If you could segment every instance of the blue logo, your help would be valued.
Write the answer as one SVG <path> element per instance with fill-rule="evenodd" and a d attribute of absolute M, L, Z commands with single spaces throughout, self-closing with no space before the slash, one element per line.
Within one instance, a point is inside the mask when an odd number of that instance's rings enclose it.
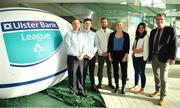
<path fill-rule="evenodd" d="M 1 23 L 1 27 L 3 32 L 10 31 L 23 30 L 42 29 L 59 29 L 58 24 L 57 26 L 56 22 L 50 21 L 13 21 L 11 22 L 3 22 Z"/>
<path fill-rule="evenodd" d="M 3 24 L 1 22 L 1 26 L 3 25 L 4 28 L 2 28 L 2 31 L 4 31 L 3 36 L 7 52 L 10 63 L 11 66 L 24 67 L 28 66 L 32 66 L 40 63 L 43 62 L 49 58 L 57 52 L 60 47 L 63 40 L 62 41 L 62 37 L 57 25 L 55 22 L 49 22 L 47 23 L 47 21 L 40 21 L 35 23 L 31 23 L 34 21 L 15 21 L 17 22 L 12 22 L 8 24 L 7 21 L 5 24 L 3 21 Z M 27 26 L 20 26 L 24 24 Z M 43 23 L 45 24 L 45 22 L 46 22 L 46 27 Z M 35 29 L 41 29 L 39 30 L 33 30 Z M 14 32 L 6 32 L 8 31 L 12 31 Z M 28 23 L 26 22 L 32 22 L 30 23 L 26 24 Z M 36 26 L 31 26 L 34 24 Z M 18 26 L 13 26 L 15 25 L 20 25 Z M 16 30 L 18 30 L 19 31 L 14 31 Z M 47 26 L 48 24 L 50 25 L 48 26 Z M 24 31 L 27 30 L 29 31 Z"/>

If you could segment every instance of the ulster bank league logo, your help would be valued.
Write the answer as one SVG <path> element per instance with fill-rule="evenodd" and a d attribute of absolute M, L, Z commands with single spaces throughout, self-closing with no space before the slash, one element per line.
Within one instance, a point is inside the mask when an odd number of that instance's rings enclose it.
<path fill-rule="evenodd" d="M 62 37 L 58 26 L 56 22 L 50 21 L 12 21 L 10 22 L 2 22 L 1 25 L 4 40 L 8 56 L 10 63 L 11 66 L 22 67 L 32 66 L 40 63 L 46 60 L 56 53 L 58 49 L 59 49 L 62 42 Z"/>

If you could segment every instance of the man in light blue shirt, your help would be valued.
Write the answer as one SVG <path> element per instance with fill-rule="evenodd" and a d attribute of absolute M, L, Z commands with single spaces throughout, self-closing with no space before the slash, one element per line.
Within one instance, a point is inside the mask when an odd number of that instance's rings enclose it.
<path fill-rule="evenodd" d="M 82 33 L 85 38 L 86 47 L 87 47 L 85 52 L 84 61 L 84 67 L 83 72 L 84 76 L 83 74 L 84 82 L 83 80 L 84 84 L 84 89 L 85 87 L 85 81 L 87 73 L 88 68 L 89 66 L 89 72 L 91 84 L 91 88 L 93 91 L 97 91 L 96 84 L 95 86 L 94 74 L 95 64 L 96 60 L 95 55 L 97 51 L 96 39 L 96 33 L 90 30 L 92 25 L 92 20 L 88 18 L 84 19 L 84 31 Z"/>
<path fill-rule="evenodd" d="M 80 31 L 80 21 L 78 19 L 74 19 L 72 22 L 72 25 L 73 29 L 67 33 L 65 37 L 65 41 L 67 56 L 67 60 L 68 76 L 70 92 L 74 95 L 77 93 L 78 90 L 79 95 L 83 96 L 87 96 L 86 95 L 84 91 L 83 82 L 83 60 L 86 48 L 85 42 L 84 41 L 84 37 Z"/>

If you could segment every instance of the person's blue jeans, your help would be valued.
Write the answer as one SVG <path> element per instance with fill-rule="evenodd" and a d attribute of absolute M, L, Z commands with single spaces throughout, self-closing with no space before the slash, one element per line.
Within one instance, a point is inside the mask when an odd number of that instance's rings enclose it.
<path fill-rule="evenodd" d="M 144 88 L 146 83 L 145 69 L 146 61 L 143 60 L 143 57 L 133 57 L 133 64 L 135 72 L 135 86 L 137 86 L 139 81 L 139 75 L 141 78 L 141 88 Z"/>

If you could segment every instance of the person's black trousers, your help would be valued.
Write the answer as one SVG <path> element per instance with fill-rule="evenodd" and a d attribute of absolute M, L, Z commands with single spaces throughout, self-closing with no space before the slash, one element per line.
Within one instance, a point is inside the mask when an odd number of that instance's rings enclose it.
<path fill-rule="evenodd" d="M 114 77 L 116 86 L 120 87 L 119 86 L 119 64 L 120 64 L 122 76 L 121 78 L 122 82 L 122 86 L 123 88 L 126 84 L 127 76 L 127 60 L 126 62 L 122 62 L 122 58 L 124 57 L 124 53 L 120 51 L 115 51 L 112 53 L 111 54 L 113 61 L 112 61 L 114 73 Z"/>
<path fill-rule="evenodd" d="M 89 67 L 89 75 L 91 83 L 92 88 L 94 86 L 95 86 L 94 72 L 95 67 L 96 57 L 95 56 L 90 60 L 86 58 L 84 58 L 84 64 L 83 75 L 83 79 L 84 89 L 85 87 L 85 82 L 88 70 Z"/>

